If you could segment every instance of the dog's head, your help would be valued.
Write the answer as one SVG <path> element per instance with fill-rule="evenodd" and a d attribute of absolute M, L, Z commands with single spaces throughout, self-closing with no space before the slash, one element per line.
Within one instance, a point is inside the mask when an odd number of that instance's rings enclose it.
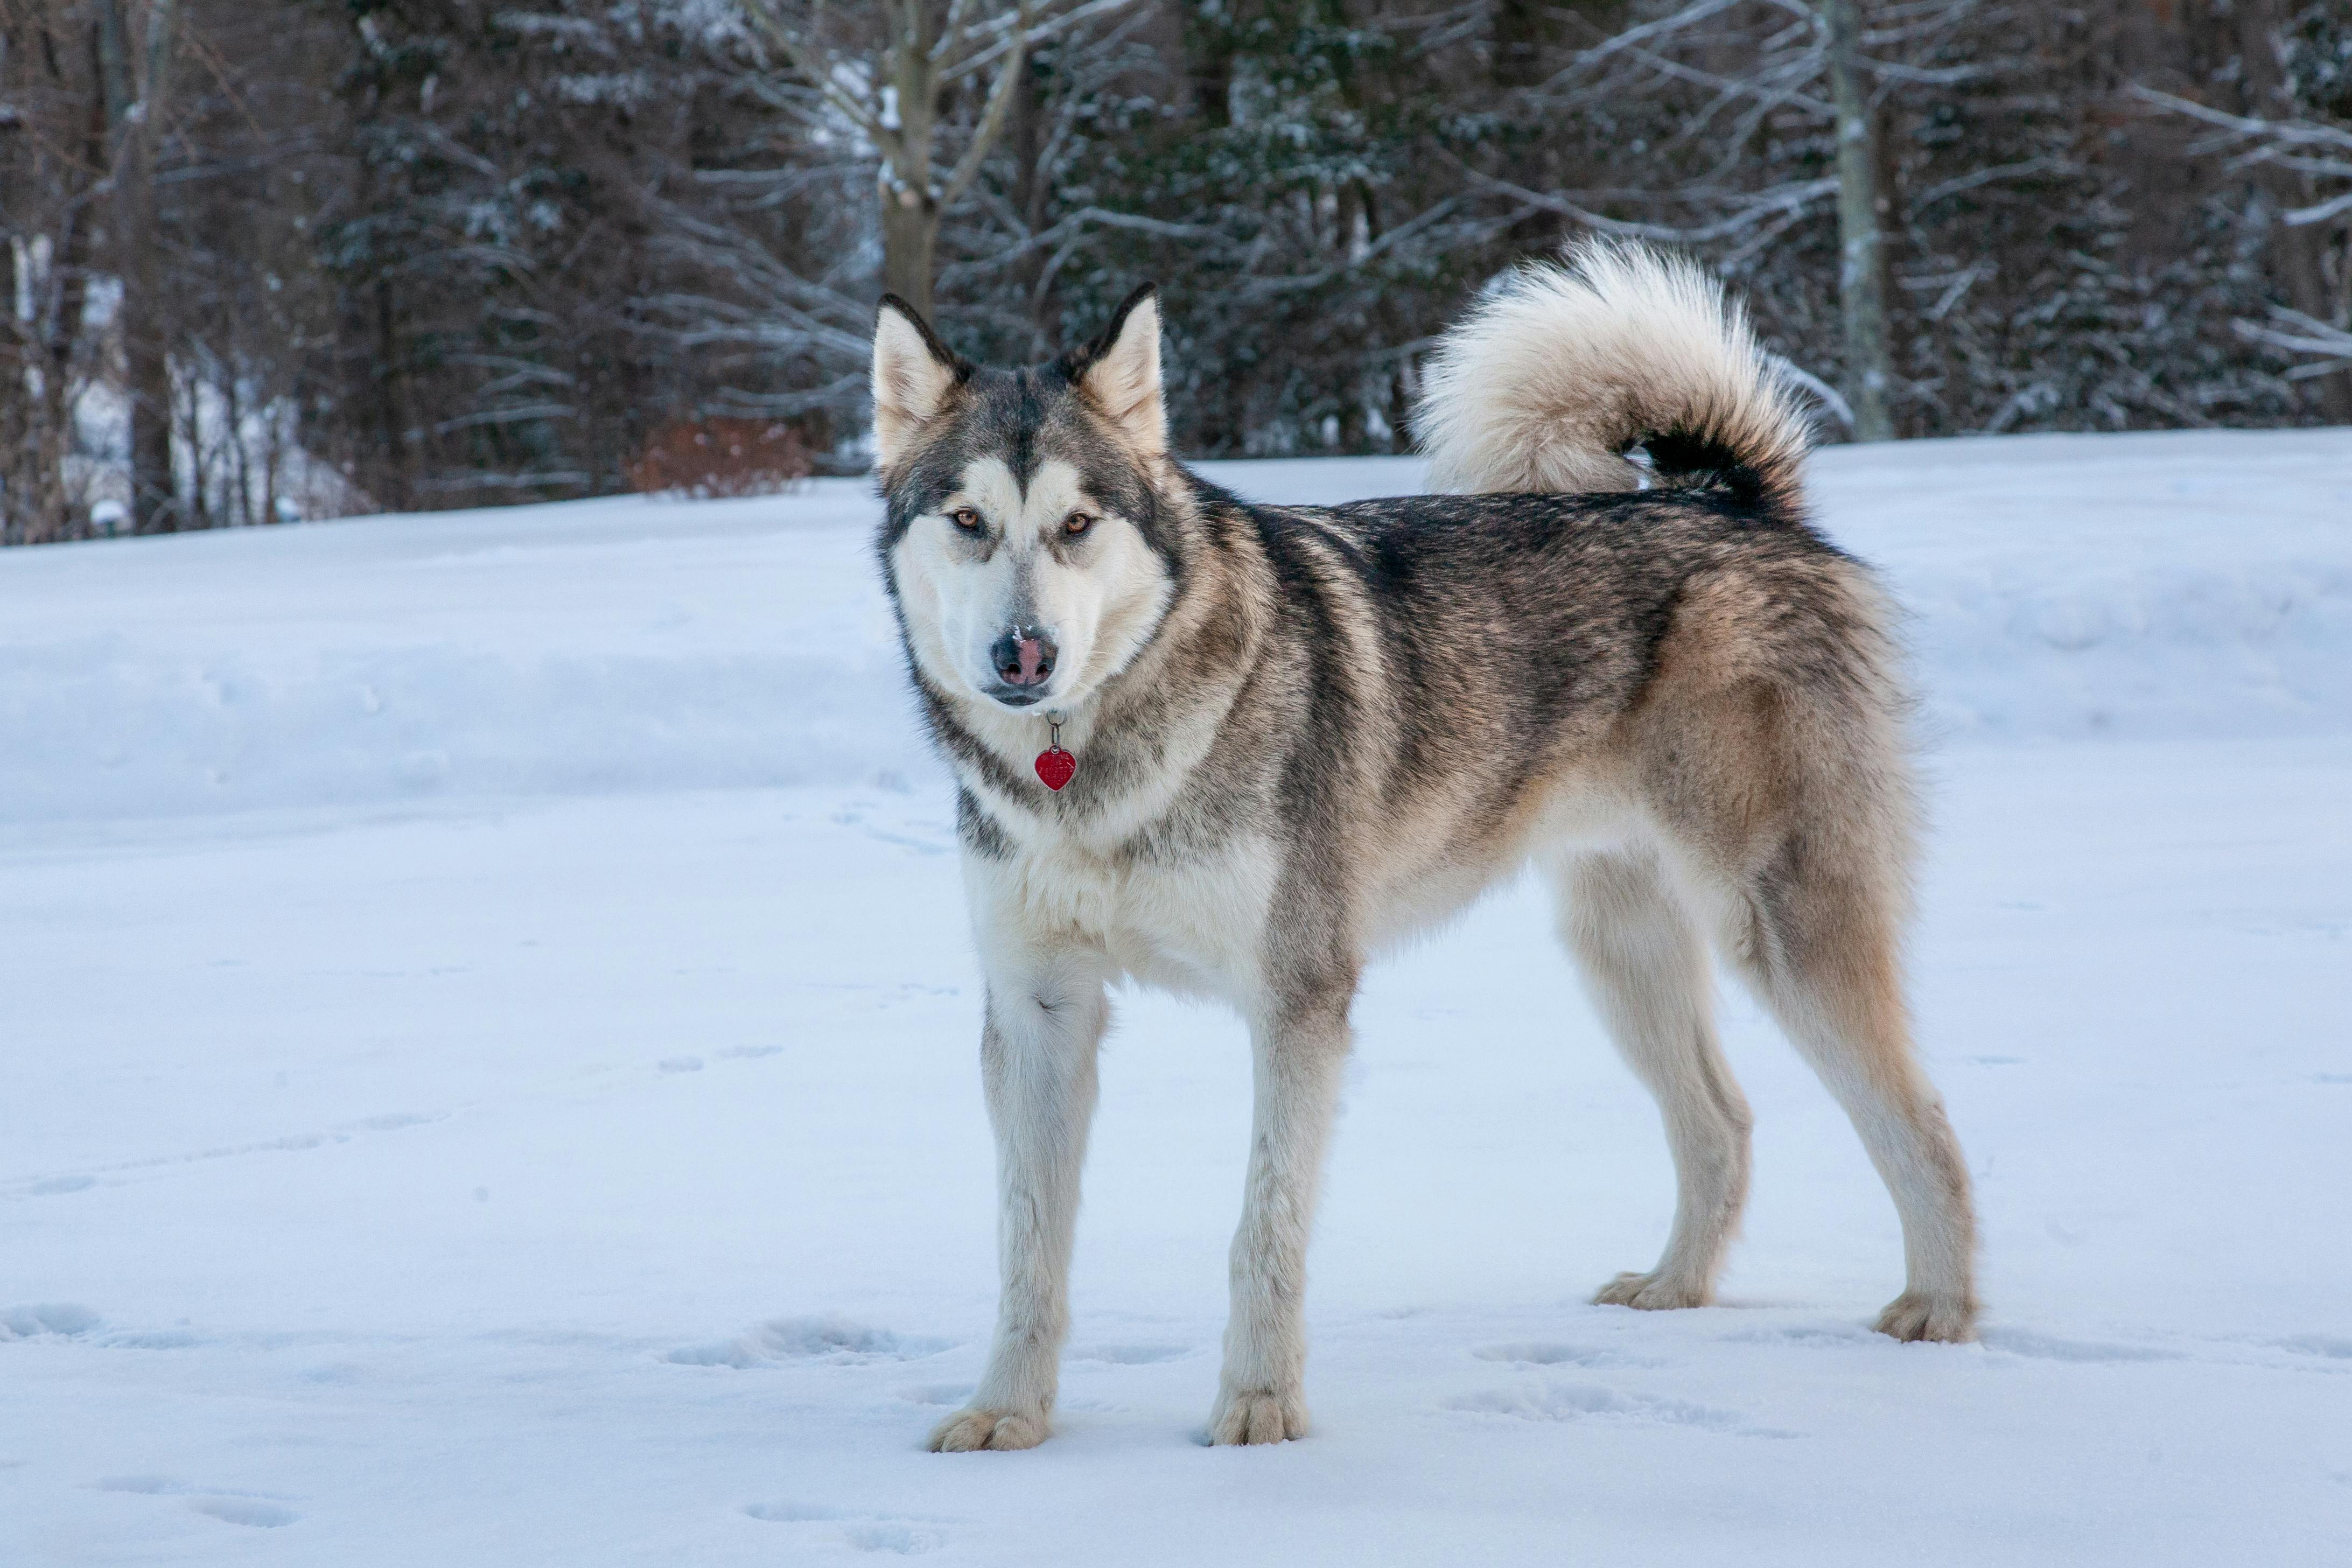
<path fill-rule="evenodd" d="M 1157 302 L 1149 285 L 1125 300 L 1100 339 L 1043 367 L 1007 372 L 975 366 L 951 352 L 909 306 L 885 299 L 874 339 L 873 381 L 877 471 L 887 511 L 880 545 L 917 663 L 949 695 L 969 694 L 999 708 L 1067 711 L 1096 692 L 1150 641 L 1181 577 L 1181 487 L 1167 451 Z"/>

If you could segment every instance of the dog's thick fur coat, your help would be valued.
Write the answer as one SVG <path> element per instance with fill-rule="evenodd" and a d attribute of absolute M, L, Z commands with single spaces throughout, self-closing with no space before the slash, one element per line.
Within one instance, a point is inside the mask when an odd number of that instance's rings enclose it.
<path fill-rule="evenodd" d="M 1966 1339 L 1976 1313 L 1967 1167 L 1910 1043 L 1899 967 L 1915 816 L 1888 606 L 1869 574 L 1808 526 L 1801 486 L 1804 426 L 1738 313 L 1699 270 L 1636 248 L 1595 248 L 1505 279 L 1438 351 L 1419 421 L 1437 483 L 1458 493 L 1304 509 L 1249 504 L 1187 473 L 1167 452 L 1156 302 L 1139 291 L 1097 342 L 1040 370 L 991 372 L 959 359 L 906 307 L 886 300 L 875 342 L 883 560 L 926 720 L 958 777 L 967 889 L 989 989 L 981 1055 L 999 1157 L 1002 1309 L 988 1366 L 971 1401 L 932 1435 L 938 1449 L 1023 1448 L 1046 1436 L 1066 1325 L 1066 1277 L 1108 984 L 1123 976 L 1229 1002 L 1253 1031 L 1256 1105 L 1213 1442 L 1265 1443 L 1305 1433 L 1304 1258 L 1360 971 L 1372 955 L 1437 923 L 1532 860 L 1557 890 L 1560 931 L 1620 1048 L 1659 1100 L 1681 1187 L 1671 1238 L 1654 1269 L 1617 1276 L 1596 1300 L 1649 1309 L 1706 1303 L 1748 1187 L 1749 1111 L 1719 1052 L 1710 1017 L 1709 943 L 1751 985 L 1850 1114 L 1901 1214 L 1908 1282 L 1877 1325 L 1900 1339 Z M 1053 721 L 1078 768 L 1058 794 L 1032 774 Z"/>

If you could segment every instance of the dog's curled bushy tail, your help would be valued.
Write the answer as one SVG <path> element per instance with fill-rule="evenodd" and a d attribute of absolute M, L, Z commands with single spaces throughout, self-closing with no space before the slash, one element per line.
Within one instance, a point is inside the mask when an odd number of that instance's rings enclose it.
<path fill-rule="evenodd" d="M 1433 489 L 1462 491 L 1622 491 L 1640 488 L 1642 472 L 1625 455 L 1637 445 L 1648 448 L 1655 483 L 1725 485 L 1750 504 L 1781 516 L 1800 515 L 1800 465 L 1807 445 L 1807 422 L 1736 304 L 1727 300 L 1718 281 L 1695 264 L 1638 245 L 1596 241 L 1573 248 L 1561 263 L 1529 263 L 1506 277 L 1444 338 L 1426 369 L 1415 424 Z"/>

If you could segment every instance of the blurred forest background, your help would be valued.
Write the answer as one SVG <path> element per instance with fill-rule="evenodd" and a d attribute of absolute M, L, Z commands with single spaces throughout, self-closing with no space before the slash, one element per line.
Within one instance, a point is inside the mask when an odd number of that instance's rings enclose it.
<path fill-rule="evenodd" d="M 1690 248 L 1750 298 L 1765 338 L 1820 401 L 1828 437 L 2352 421 L 2352 4 L 2333 0 L 0 0 L 0 514 L 8 543 L 652 489 L 728 490 L 861 467 L 871 310 L 886 286 L 916 300 L 974 357 L 1035 360 L 1091 331 L 1138 279 L 1163 285 L 1181 448 L 1218 456 L 1399 451 L 1420 353 L 1500 268 L 1588 232 L 1642 236 Z"/>

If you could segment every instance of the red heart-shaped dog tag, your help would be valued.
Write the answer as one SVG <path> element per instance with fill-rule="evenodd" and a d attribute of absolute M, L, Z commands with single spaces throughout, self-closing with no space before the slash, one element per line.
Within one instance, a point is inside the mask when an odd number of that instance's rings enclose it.
<path fill-rule="evenodd" d="M 1036 756 L 1034 765 L 1038 777 L 1052 791 L 1060 792 L 1069 781 L 1076 772 L 1076 760 L 1071 753 L 1058 746 L 1052 746 Z"/>

